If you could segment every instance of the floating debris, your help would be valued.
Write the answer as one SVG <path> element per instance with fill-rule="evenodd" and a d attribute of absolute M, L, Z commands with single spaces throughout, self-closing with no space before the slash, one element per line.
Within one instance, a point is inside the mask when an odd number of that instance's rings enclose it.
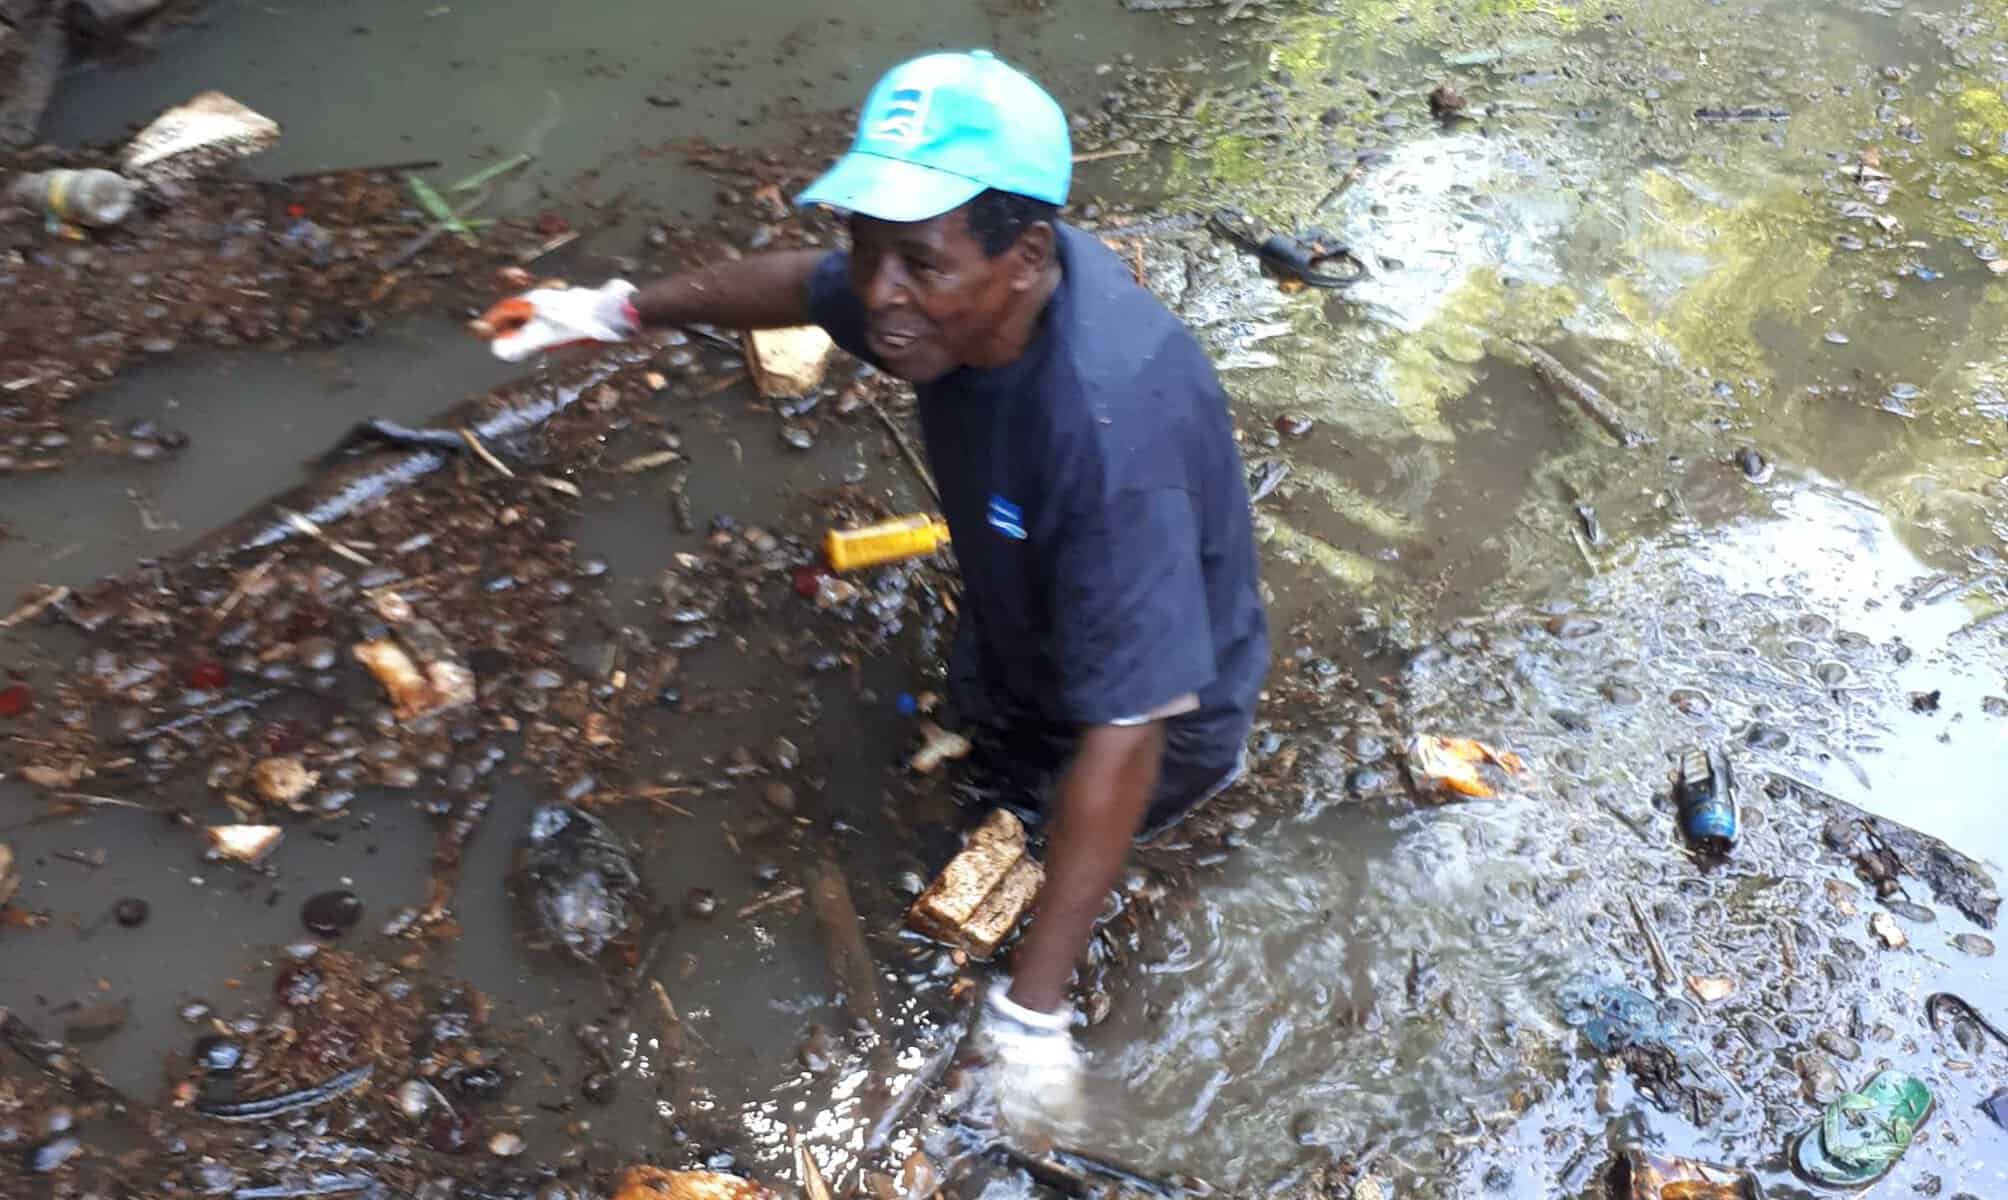
<path fill-rule="evenodd" d="M 311 932 L 322 937 L 334 937 L 345 933 L 359 922 L 364 910 L 363 902 L 351 890 L 335 889 L 312 895 L 303 904 L 301 911 L 302 924 Z"/>
<path fill-rule="evenodd" d="M 291 807 L 317 785 L 321 775 L 306 769 L 298 758 L 290 756 L 276 756 L 255 762 L 249 774 L 254 789 L 266 803 Z"/>
<path fill-rule="evenodd" d="M 1495 767 L 1509 775 L 1523 773 L 1525 764 L 1516 754 L 1496 750 L 1478 740 L 1417 734 L 1407 744 L 1405 752 L 1409 777 L 1416 792 L 1424 800 L 1437 802 L 1458 797 L 1491 798 L 1497 795 L 1495 786 L 1480 775 L 1483 767 Z"/>
<path fill-rule="evenodd" d="M 283 838 L 284 831 L 278 825 L 239 825 L 210 826 L 205 829 L 213 854 L 222 858 L 255 866 L 269 856 Z"/>
<path fill-rule="evenodd" d="M 922 748 L 913 755 L 909 765 L 915 773 L 930 774 L 939 768 L 943 762 L 965 758 L 973 750 L 970 741 L 961 734 L 942 729 L 931 721 L 921 721 L 919 727 L 924 740 Z"/>
<path fill-rule="evenodd" d="M 627 929 L 631 921 L 630 903 L 640 885 L 631 850 L 617 834 L 587 813 L 569 806 L 544 806 L 533 814 L 522 864 L 530 905 L 543 932 L 577 958 L 591 962 L 614 939 Z"/>
<path fill-rule="evenodd" d="M 279 141 L 280 126 L 221 92 L 207 91 L 161 114 L 129 142 L 121 162 L 126 175 L 150 184 L 194 179 L 223 164 L 261 152 Z"/>

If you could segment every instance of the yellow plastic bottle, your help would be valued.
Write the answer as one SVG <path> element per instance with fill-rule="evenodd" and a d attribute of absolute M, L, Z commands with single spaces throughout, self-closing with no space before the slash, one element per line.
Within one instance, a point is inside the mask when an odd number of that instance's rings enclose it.
<path fill-rule="evenodd" d="M 830 566 L 838 572 L 859 569 L 933 553 L 950 540 L 949 528 L 940 518 L 925 514 L 915 514 L 855 529 L 827 531 L 824 553 Z"/>

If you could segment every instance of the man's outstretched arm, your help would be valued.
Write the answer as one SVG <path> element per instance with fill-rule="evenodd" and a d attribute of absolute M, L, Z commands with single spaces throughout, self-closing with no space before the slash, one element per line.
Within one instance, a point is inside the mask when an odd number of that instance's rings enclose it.
<path fill-rule="evenodd" d="M 769 329 L 811 324 L 809 282 L 828 251 L 816 249 L 767 253 L 678 273 L 643 287 L 632 299 L 642 327 L 663 327 L 707 323 L 733 329 Z"/>
<path fill-rule="evenodd" d="M 811 282 L 827 251 L 801 250 L 776 252 L 674 274 L 639 290 L 626 280 L 613 279 L 597 288 L 539 288 L 497 303 L 472 325 L 478 335 L 489 341 L 497 357 L 517 362 L 544 351 L 581 343 L 618 343 L 646 328 L 706 324 L 735 329 L 781 328 L 812 323 Z"/>
<path fill-rule="evenodd" d="M 1156 785 L 1164 747 L 1162 721 L 1130 726 L 1091 726 L 1085 730 L 1073 759 L 1059 783 L 1048 841 L 1047 875 L 1028 931 L 1014 955 L 1010 1000 L 1036 1012 L 1054 1012 L 1065 1007 L 1069 983 L 1144 819 Z"/>

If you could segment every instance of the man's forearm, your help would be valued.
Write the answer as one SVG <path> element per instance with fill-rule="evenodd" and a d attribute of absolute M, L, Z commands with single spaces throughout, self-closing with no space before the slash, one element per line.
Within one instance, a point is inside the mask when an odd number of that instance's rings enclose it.
<path fill-rule="evenodd" d="M 1048 1013 L 1063 1006 L 1071 976 L 1088 943 L 1095 922 L 1126 861 L 1132 840 L 1143 822 L 1155 787 L 1163 750 L 1162 725 L 1155 723 L 1132 727 L 1098 726 L 1087 730 L 1073 760 L 1060 780 L 1048 845 L 1047 877 L 1030 926 L 1013 959 L 1012 1001 Z"/>
<path fill-rule="evenodd" d="M 676 274 L 644 287 L 633 299 L 643 327 L 708 324 L 735 329 L 782 328 L 810 323 L 808 283 L 827 250 L 797 250 L 756 255 Z"/>

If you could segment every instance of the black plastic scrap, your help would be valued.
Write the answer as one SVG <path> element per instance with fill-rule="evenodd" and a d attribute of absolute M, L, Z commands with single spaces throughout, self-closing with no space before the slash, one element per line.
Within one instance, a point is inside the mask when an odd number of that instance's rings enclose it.
<path fill-rule="evenodd" d="M 373 1076 L 374 1066 L 365 1064 L 339 1073 L 320 1083 L 279 1095 L 254 1100 L 223 1102 L 198 1102 L 193 1107 L 196 1114 L 216 1120 L 230 1122 L 247 1122 L 264 1120 L 312 1108 L 352 1091 Z"/>

